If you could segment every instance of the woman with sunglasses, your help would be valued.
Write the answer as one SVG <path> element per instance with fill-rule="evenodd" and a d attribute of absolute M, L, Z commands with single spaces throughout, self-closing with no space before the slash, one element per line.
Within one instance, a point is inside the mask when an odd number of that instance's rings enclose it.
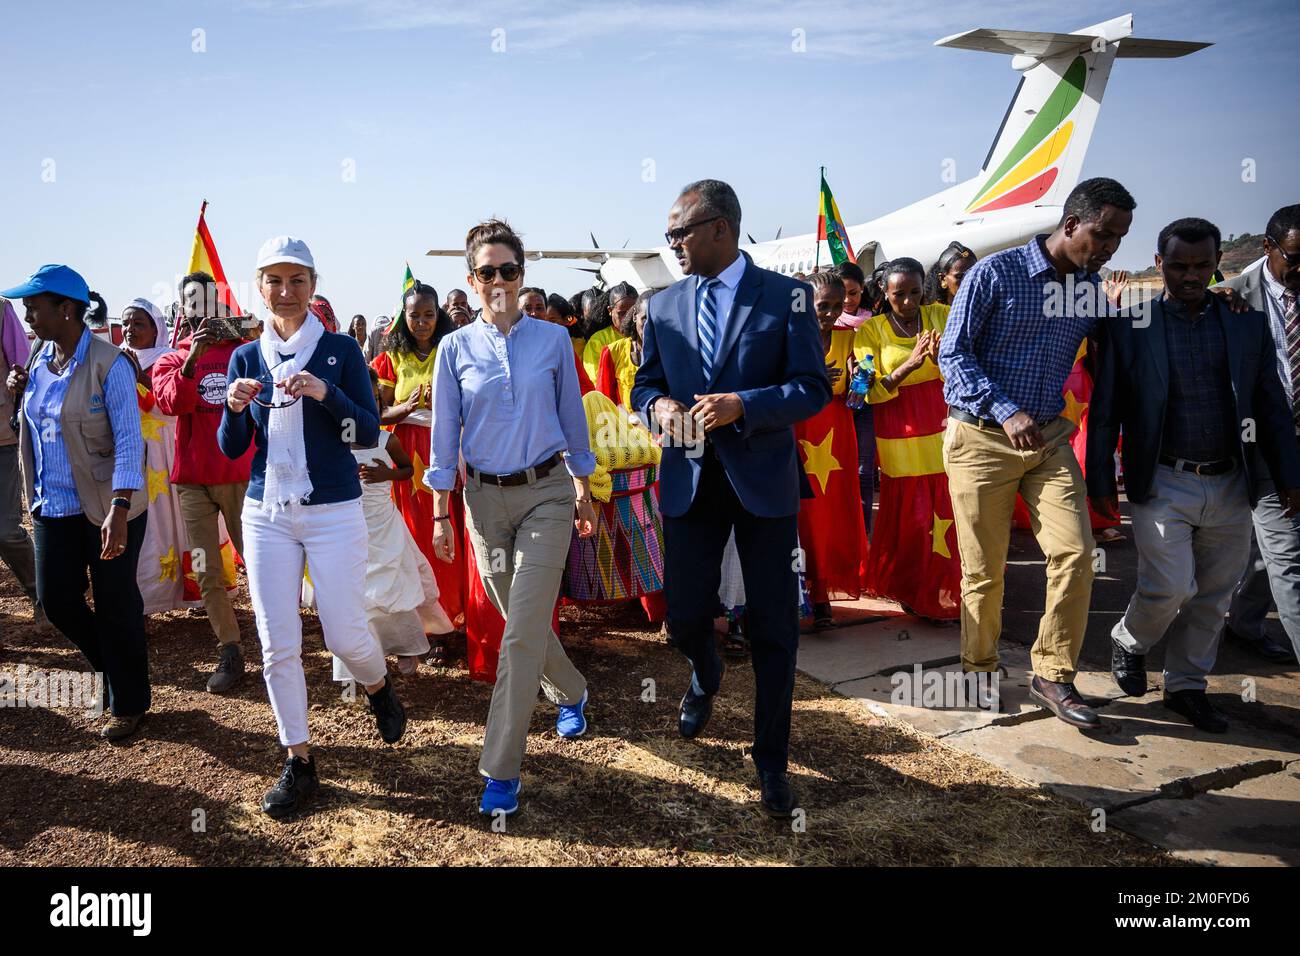
<path fill-rule="evenodd" d="M 290 814 L 318 788 L 318 776 L 309 744 L 299 596 L 305 563 L 310 568 L 325 644 L 364 688 L 381 735 L 388 744 L 399 740 L 407 720 L 389 680 L 383 652 L 367 625 L 364 590 L 368 547 L 358 471 L 351 445 L 373 446 L 379 438 L 379 420 L 368 369 L 354 338 L 326 331 L 309 306 L 318 276 L 307 244 L 287 235 L 268 240 L 258 254 L 256 284 L 271 315 L 259 340 L 240 347 L 231 357 L 226 404 L 217 437 L 224 455 L 237 459 L 252 443 L 256 447 L 242 518 L 249 589 L 263 651 L 263 673 L 281 741 L 289 750 L 279 782 L 262 798 L 262 811 L 278 818 Z"/>
<path fill-rule="evenodd" d="M 557 731 L 561 737 L 577 737 L 585 731 L 586 681 L 566 656 L 551 623 L 574 527 L 585 537 L 593 533 L 595 518 L 588 478 L 595 468 L 570 340 L 563 328 L 524 315 L 517 304 L 525 263 L 522 241 L 506 222 L 491 219 L 471 229 L 465 241 L 469 280 L 484 306 L 480 318 L 443 339 L 435 366 L 431 465 L 424 479 L 435 494 L 434 550 L 441 561 L 455 560 L 455 537 L 447 509 L 463 455 L 466 475 L 464 497 L 467 526 L 483 586 L 506 621 L 479 769 L 487 781 L 479 812 L 494 815 L 515 813 L 528 727 L 540 686 L 559 709 Z"/>

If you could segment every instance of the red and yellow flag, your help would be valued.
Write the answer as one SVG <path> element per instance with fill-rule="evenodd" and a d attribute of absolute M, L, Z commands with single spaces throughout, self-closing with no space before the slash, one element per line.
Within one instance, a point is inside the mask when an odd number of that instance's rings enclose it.
<path fill-rule="evenodd" d="M 212 237 L 205 221 L 205 213 L 208 202 L 204 200 L 201 207 L 189 262 L 188 272 L 202 271 L 212 275 L 217 283 L 219 300 L 229 308 L 231 315 L 241 315 L 242 311 L 238 305 L 228 283 Z"/>

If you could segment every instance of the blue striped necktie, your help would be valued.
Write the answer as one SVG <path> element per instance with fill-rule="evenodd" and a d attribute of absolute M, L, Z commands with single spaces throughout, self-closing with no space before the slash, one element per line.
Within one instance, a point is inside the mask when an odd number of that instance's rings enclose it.
<path fill-rule="evenodd" d="M 704 293 L 701 299 L 697 320 L 700 354 L 705 383 L 710 381 L 716 341 L 716 302 L 714 292 L 720 281 L 715 278 L 709 278 L 704 284 Z"/>

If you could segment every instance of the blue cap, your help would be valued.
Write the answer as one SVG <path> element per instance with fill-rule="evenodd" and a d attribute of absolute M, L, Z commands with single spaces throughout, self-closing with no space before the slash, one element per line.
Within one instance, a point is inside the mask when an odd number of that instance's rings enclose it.
<path fill-rule="evenodd" d="M 0 291 L 0 296 L 11 299 L 19 299 L 43 293 L 53 293 L 88 304 L 90 302 L 88 285 L 80 274 L 66 265 L 48 264 L 42 266 L 25 282 L 10 289 Z"/>

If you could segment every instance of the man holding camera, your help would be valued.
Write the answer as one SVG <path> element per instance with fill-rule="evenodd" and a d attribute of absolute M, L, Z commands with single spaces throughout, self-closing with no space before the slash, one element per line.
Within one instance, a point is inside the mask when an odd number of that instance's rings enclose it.
<path fill-rule="evenodd" d="M 171 481 L 176 488 L 204 605 L 220 646 L 217 667 L 207 684 L 208 692 L 225 693 L 243 677 L 245 669 L 239 627 L 225 584 L 221 555 L 218 516 L 223 516 L 233 546 L 242 555 L 241 511 L 250 474 L 253 447 L 237 461 L 224 457 L 215 438 L 225 403 L 228 366 L 232 352 L 245 341 L 246 332 L 219 302 L 217 282 L 207 273 L 195 272 L 181 280 L 181 311 L 176 319 L 189 334 L 177 343 L 177 351 L 163 354 L 154 365 L 153 386 L 160 411 L 177 417 L 176 450 Z"/>

